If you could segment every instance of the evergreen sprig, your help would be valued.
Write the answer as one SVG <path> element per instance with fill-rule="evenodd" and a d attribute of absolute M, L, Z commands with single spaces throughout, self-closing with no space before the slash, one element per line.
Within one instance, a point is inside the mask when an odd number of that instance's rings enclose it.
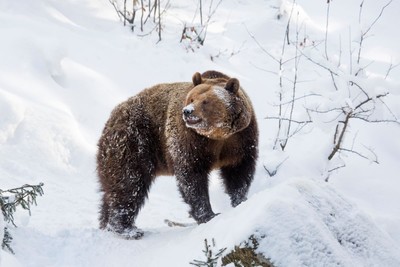
<path fill-rule="evenodd" d="M 207 239 L 204 240 L 205 245 L 205 249 L 203 250 L 202 250 L 205 256 L 206 256 L 206 260 L 205 261 L 201 260 L 192 260 L 194 261 L 189 264 L 199 267 L 204 267 L 202 266 L 209 267 L 216 267 L 217 265 L 218 260 L 222 255 L 227 248 L 223 248 L 218 250 L 218 252 L 214 255 L 213 247 L 214 249 L 215 247 L 215 241 L 216 240 L 212 239 L 212 246 L 209 244 Z"/>
<path fill-rule="evenodd" d="M 4 235 L 2 243 L 2 249 L 7 250 L 11 253 L 14 254 L 15 254 L 14 251 L 11 246 L 11 243 L 13 239 L 7 227 L 5 227 L 4 230 Z"/>
<path fill-rule="evenodd" d="M 31 214 L 30 208 L 32 204 L 37 205 L 36 201 L 36 197 L 44 195 L 43 187 L 44 183 L 41 183 L 37 185 L 30 185 L 26 184 L 20 187 L 11 189 L 5 190 L 0 189 L 0 206 L 5 222 L 10 223 L 16 227 L 14 220 L 14 215 L 13 215 L 17 208 L 19 206 L 28 211 L 30 216 Z M 14 253 L 11 247 L 12 236 L 6 226 L 4 229 L 4 237 L 2 241 L 2 248 Z"/>

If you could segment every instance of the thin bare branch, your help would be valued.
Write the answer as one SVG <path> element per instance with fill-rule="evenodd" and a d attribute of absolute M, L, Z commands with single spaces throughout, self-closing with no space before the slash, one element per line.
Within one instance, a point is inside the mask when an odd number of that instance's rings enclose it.
<path fill-rule="evenodd" d="M 346 167 L 347 166 L 343 163 L 344 164 L 340 165 L 328 170 L 329 173 L 342 168 Z M 325 179 L 326 182 L 329 182 L 327 181 L 329 180 Z"/>
<path fill-rule="evenodd" d="M 354 117 L 352 118 L 357 119 L 370 123 L 394 123 L 400 125 L 400 122 L 398 120 L 394 119 L 386 119 L 372 120 L 367 118 L 359 117 Z"/>
<path fill-rule="evenodd" d="M 286 138 L 284 142 L 280 144 L 283 151 L 287 145 L 289 138 L 290 135 L 291 137 L 291 131 L 292 121 L 295 104 L 297 82 L 298 74 L 298 66 L 300 61 L 298 45 L 299 41 L 299 30 L 298 26 L 297 26 L 296 32 L 296 36 L 295 57 L 295 64 L 294 79 L 292 89 L 292 100 L 290 104 L 290 108 L 288 125 L 286 133 Z M 298 24 L 298 16 L 297 18 L 296 25 L 299 25 Z M 292 6 L 292 12 L 294 7 Z M 295 0 L 294 2 L 293 0 L 293 5 L 294 5 Z"/>
<path fill-rule="evenodd" d="M 363 43 L 368 34 L 373 27 L 379 20 L 382 17 L 383 13 L 387 7 L 391 4 L 393 0 L 391 0 L 385 4 L 381 9 L 379 14 L 378 15 L 369 26 L 365 31 L 361 31 L 361 35 L 360 37 L 358 53 L 357 58 L 357 64 L 359 64 L 361 59 L 361 53 L 363 45 Z M 365 0 L 363 0 L 361 4 L 360 3 L 359 19 L 359 23 L 361 26 L 361 17 L 364 1 Z"/>
<path fill-rule="evenodd" d="M 359 7 L 360 7 L 359 10 L 359 14 L 358 19 L 360 26 L 361 24 L 361 20 L 363 8 L 364 2 L 364 0 L 362 0 Z"/>
<path fill-rule="evenodd" d="M 366 65 L 362 67 L 361 66 L 355 74 L 355 76 L 358 76 L 360 73 L 361 72 L 368 68 L 369 66 L 375 63 L 375 61 L 372 61 L 370 62 Z M 359 63 L 359 58 L 358 60 L 358 65 Z M 361 53 L 361 51 L 358 52 Z"/>
<path fill-rule="evenodd" d="M 380 98 L 380 99 L 377 100 L 379 101 L 383 104 L 394 119 L 395 122 L 399 122 L 398 118 L 397 117 L 386 103 L 387 102 L 383 101 L 384 100 Z"/>
<path fill-rule="evenodd" d="M 385 75 L 384 79 L 386 80 L 389 75 L 391 71 L 399 66 L 400 66 L 400 63 L 394 64 L 394 66 L 392 62 L 391 62 L 389 67 Z"/>
<path fill-rule="evenodd" d="M 339 74 L 338 73 L 334 71 L 330 68 L 324 65 L 323 64 L 316 61 L 304 53 L 300 50 L 300 52 L 302 55 L 303 56 L 310 61 L 316 65 L 326 70 L 331 73 L 331 74 L 335 76 L 339 76 Z"/>
<path fill-rule="evenodd" d="M 328 170 L 327 173 L 328 173 L 325 179 L 325 182 L 329 182 L 330 177 L 333 172 L 342 168 L 346 167 L 346 165 L 347 164 L 343 163 L 342 164 L 337 166 L 333 168 Z"/>
<path fill-rule="evenodd" d="M 120 12 L 116 4 L 115 0 L 109 0 L 110 3 L 114 8 L 120 20 L 123 20 L 123 15 L 121 11 Z"/>
<path fill-rule="evenodd" d="M 283 41 L 282 50 L 282 55 L 281 53 L 282 58 L 283 58 L 285 47 L 285 43 L 287 43 L 287 45 L 290 45 L 289 35 L 291 19 L 293 14 L 295 3 L 296 5 L 296 0 L 293 0 L 292 5 L 292 6 L 288 20 L 286 27 L 286 29 Z"/>
<path fill-rule="evenodd" d="M 349 25 L 349 63 L 350 75 L 352 75 L 353 69 L 353 53 L 352 44 L 351 46 L 352 42 L 351 32 L 351 28 Z"/>
<path fill-rule="evenodd" d="M 369 98 L 369 96 L 367 92 L 356 82 L 352 81 L 349 81 L 349 82 L 351 86 L 354 85 L 358 88 L 359 88 L 360 91 L 368 98 Z"/>
<path fill-rule="evenodd" d="M 209 7 L 209 11 L 208 15 L 207 20 L 204 27 L 202 27 L 200 32 L 199 35 L 199 36 L 203 36 L 201 45 L 203 45 L 206 38 L 207 34 L 208 27 L 212 18 L 220 5 L 221 5 L 222 1 L 223 0 L 219 0 L 217 4 L 213 7 L 213 0 L 211 0 Z M 204 31 L 204 35 L 203 33 Z"/>
<path fill-rule="evenodd" d="M 304 95 L 290 100 L 286 102 L 282 102 L 278 104 L 274 104 L 271 106 L 285 105 L 289 104 L 293 101 L 297 101 L 302 99 L 310 97 L 315 96 L 321 97 L 322 95 L 314 93 L 309 93 L 311 94 Z"/>
<path fill-rule="evenodd" d="M 328 31 L 329 25 L 330 9 L 330 5 L 331 1 L 329 0 L 327 1 L 327 5 L 326 17 L 325 34 L 325 54 L 326 60 L 329 60 L 328 53 L 328 46 L 327 48 L 328 42 Z"/>
<path fill-rule="evenodd" d="M 275 120 L 290 121 L 294 123 L 301 124 L 305 124 L 312 123 L 312 120 L 301 121 L 288 118 L 284 118 L 275 116 L 268 116 L 263 119 L 271 120 Z"/>
<path fill-rule="evenodd" d="M 334 108 L 323 110 L 315 109 L 307 108 L 307 110 L 313 112 L 322 114 L 326 113 L 330 113 L 334 111 L 339 113 L 341 114 L 343 113 L 343 109 L 340 107 L 336 107 L 338 108 Z"/>
<path fill-rule="evenodd" d="M 279 59 L 276 58 L 263 47 L 258 41 L 255 37 L 248 29 L 246 25 L 247 24 L 243 24 L 246 30 L 250 37 L 254 40 L 258 47 L 272 59 L 276 62 L 278 63 L 280 62 Z"/>
<path fill-rule="evenodd" d="M 256 68 L 262 71 L 273 74 L 278 76 L 279 74 L 278 72 L 269 70 L 267 69 L 265 69 L 255 65 L 254 63 L 250 62 L 251 65 Z"/>
<path fill-rule="evenodd" d="M 379 164 L 379 162 L 377 158 L 375 153 L 373 153 L 375 157 L 375 159 L 372 159 L 367 156 L 366 156 L 359 152 L 354 150 L 343 148 L 339 148 L 340 151 L 342 151 L 358 155 L 358 156 L 367 160 L 373 162 L 377 164 Z M 372 152 L 371 149 L 370 151 Z"/>
<path fill-rule="evenodd" d="M 363 35 L 369 34 L 368 33 L 378 21 L 382 16 L 385 10 L 393 1 L 394 0 L 391 0 L 385 4 L 381 9 L 379 14 L 378 15 L 370 25 L 367 29 L 367 30 L 363 32 Z"/>

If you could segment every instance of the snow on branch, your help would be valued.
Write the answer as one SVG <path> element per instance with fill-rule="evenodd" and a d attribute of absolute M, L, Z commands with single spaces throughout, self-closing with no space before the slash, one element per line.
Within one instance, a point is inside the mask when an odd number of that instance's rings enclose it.
<path fill-rule="evenodd" d="M 356 42 L 352 42 L 351 33 L 349 28 L 348 53 L 343 53 L 341 35 L 339 39 L 338 51 L 334 52 L 333 37 L 329 28 L 330 20 L 330 8 L 335 2 L 327 1 L 324 37 L 322 41 L 311 41 L 305 31 L 303 21 L 299 22 L 299 14 L 296 10 L 296 1 L 292 0 L 290 12 L 285 2 L 285 10 L 288 17 L 285 24 L 280 52 L 275 55 L 263 46 L 245 25 L 246 30 L 259 49 L 277 66 L 275 71 L 259 67 L 257 69 L 277 75 L 277 102 L 272 105 L 276 110 L 276 114 L 267 115 L 264 119 L 277 121 L 277 131 L 272 149 L 284 151 L 290 140 L 306 128 L 320 127 L 332 134 L 332 142 L 327 154 L 327 166 L 336 157 L 342 153 L 352 154 L 378 164 L 377 155 L 367 146 L 361 147 L 362 151 L 358 151 L 352 145 L 350 149 L 346 141 L 354 130 L 350 126 L 355 119 L 368 123 L 391 123 L 400 124 L 398 119 L 388 103 L 387 99 L 391 97 L 391 90 L 387 79 L 393 69 L 400 65 L 392 62 L 385 73 L 381 73 L 378 78 L 368 77 L 370 67 L 374 61 L 361 60 L 365 40 L 393 0 L 388 1 L 380 10 L 379 14 L 369 23 L 367 28 L 362 30 Z M 317 93 L 312 90 L 313 86 L 299 86 L 302 74 L 307 72 L 303 70 L 303 64 L 315 65 L 314 70 L 323 83 L 323 87 L 318 87 Z M 328 172 L 342 168 L 347 165 L 342 161 L 336 166 L 329 166 Z M 358 12 L 360 25 L 364 3 L 362 0 Z M 297 104 L 301 100 L 303 105 Z M 349 65 L 343 64 L 348 61 Z"/>

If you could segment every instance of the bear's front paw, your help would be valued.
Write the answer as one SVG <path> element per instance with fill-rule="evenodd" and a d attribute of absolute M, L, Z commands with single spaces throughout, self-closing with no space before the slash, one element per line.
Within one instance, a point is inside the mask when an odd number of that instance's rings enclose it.
<path fill-rule="evenodd" d="M 106 229 L 106 230 L 111 232 L 120 237 L 124 239 L 131 240 L 136 240 L 141 239 L 144 235 L 144 234 L 143 230 L 139 229 L 140 228 L 135 227 L 124 229 L 116 229 L 116 228 L 109 225 Z"/>
<path fill-rule="evenodd" d="M 196 218 L 194 218 L 198 224 L 206 223 L 215 217 L 216 216 L 220 214 L 218 213 L 216 214 L 212 212 L 213 213 L 210 213 L 204 214 Z"/>
<path fill-rule="evenodd" d="M 232 198 L 231 199 L 231 203 L 232 207 L 236 207 L 237 206 L 243 202 L 247 200 L 247 197 L 234 197 Z"/>

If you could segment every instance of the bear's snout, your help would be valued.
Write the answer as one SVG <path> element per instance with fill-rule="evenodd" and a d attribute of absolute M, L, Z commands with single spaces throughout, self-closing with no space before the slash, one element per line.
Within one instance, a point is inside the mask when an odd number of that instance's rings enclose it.
<path fill-rule="evenodd" d="M 193 125 L 198 123 L 202 120 L 200 118 L 193 114 L 194 110 L 194 108 L 193 104 L 190 104 L 185 107 L 184 107 L 182 111 L 183 115 L 183 119 L 186 123 L 189 127 L 189 125 Z"/>

